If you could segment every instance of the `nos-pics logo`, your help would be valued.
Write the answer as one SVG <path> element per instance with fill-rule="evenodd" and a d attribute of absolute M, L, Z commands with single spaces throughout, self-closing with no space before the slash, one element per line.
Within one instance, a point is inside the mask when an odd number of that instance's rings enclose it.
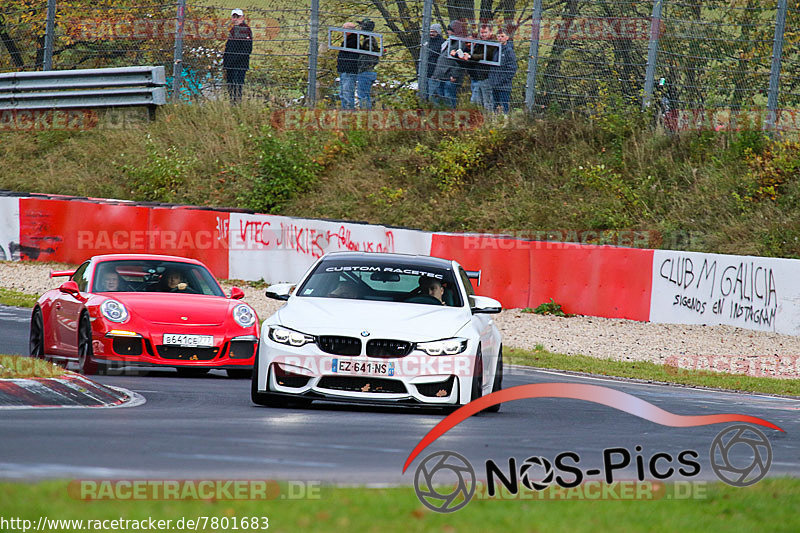
<path fill-rule="evenodd" d="M 761 426 L 783 432 L 780 427 L 764 419 L 742 414 L 678 415 L 624 392 L 603 386 L 571 383 L 539 383 L 516 386 L 491 393 L 461 407 L 441 421 L 424 436 L 407 457 L 403 467 L 404 474 L 424 449 L 462 421 L 495 405 L 520 399 L 541 398 L 577 399 L 607 406 L 664 426 L 687 428 L 723 423 L 740 423 L 726 428 L 713 439 L 709 452 L 710 466 L 720 480 L 732 486 L 743 487 L 756 483 L 767 475 L 772 461 L 772 449 L 766 435 L 754 426 Z M 465 457 L 454 452 L 442 451 L 426 456 L 415 470 L 414 485 L 419 499 L 427 507 L 438 512 L 454 512 L 468 504 L 476 492 L 476 477 L 474 468 Z M 602 476 L 609 485 L 613 480 L 613 472 L 633 465 L 631 451 L 621 448 L 612 448 L 603 451 L 602 468 L 583 469 L 579 466 L 580 458 L 575 452 L 563 452 L 552 462 L 545 458 L 531 457 L 523 463 L 520 471 L 503 472 L 504 486 L 513 492 L 519 489 L 519 480 L 527 490 L 542 491 L 554 482 L 562 487 L 571 489 L 589 476 Z M 676 456 L 661 452 L 650 455 L 645 472 L 645 458 L 636 454 L 637 479 L 643 481 L 648 473 L 656 479 L 663 480 L 678 474 L 692 478 L 700 473 L 699 454 L 693 450 L 685 450 Z M 486 461 L 486 478 L 491 489 L 492 475 L 500 473 L 493 461 Z M 542 479 L 533 479 L 532 472 L 544 470 Z M 572 474 L 573 478 L 556 474 L 555 470 Z M 517 465 L 510 458 L 509 465 Z M 637 454 L 643 449 L 637 445 Z"/>
<path fill-rule="evenodd" d="M 755 484 L 766 476 L 772 463 L 772 448 L 765 434 L 754 427 L 742 424 L 728 427 L 715 436 L 708 452 L 712 469 L 718 478 L 725 483 L 737 487 L 745 487 Z M 462 509 L 471 501 L 476 492 L 477 482 L 475 469 L 463 455 L 450 451 L 439 451 L 426 456 L 415 469 L 414 488 L 421 503 L 435 512 L 448 513 Z M 519 471 L 505 473 L 503 478 L 514 481 L 505 486 L 514 494 L 519 490 L 518 482 L 530 491 L 543 491 L 555 483 L 565 489 L 576 487 L 587 474 L 602 473 L 600 469 L 581 471 L 578 477 L 574 476 L 580 458 L 573 452 L 567 452 L 576 462 L 570 466 L 569 472 L 573 477 L 568 483 L 564 481 L 551 461 L 543 457 L 530 457 L 519 466 Z M 486 461 L 486 476 L 491 488 L 495 485 L 491 477 L 497 473 L 497 465 L 492 461 Z M 613 472 L 604 472 L 607 482 L 613 482 Z M 693 475 L 699 474 L 700 470 L 698 463 Z M 659 453 L 654 455 L 662 458 L 669 454 Z M 615 467 L 628 466 L 627 464 L 611 465 Z M 495 491 L 490 488 L 489 495 L 493 495 Z M 645 477 L 639 473 L 640 481 Z"/>

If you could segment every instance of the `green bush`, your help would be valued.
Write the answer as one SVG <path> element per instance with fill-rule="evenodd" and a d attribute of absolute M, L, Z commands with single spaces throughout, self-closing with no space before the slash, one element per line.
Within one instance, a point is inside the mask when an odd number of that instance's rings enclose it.
<path fill-rule="evenodd" d="M 197 163 L 197 157 L 185 157 L 180 154 L 175 146 L 170 146 L 162 154 L 149 138 L 145 146 L 147 153 L 147 162 L 141 166 L 122 164 L 121 169 L 128 179 L 131 187 L 131 194 L 134 200 L 147 201 L 178 202 L 185 198 L 184 187 L 187 175 Z"/>
<path fill-rule="evenodd" d="M 308 145 L 303 141 L 301 132 L 289 132 L 285 134 L 279 134 L 269 126 L 263 126 L 259 137 L 254 140 L 257 153 L 256 173 L 253 179 L 252 190 L 242 196 L 240 200 L 243 206 L 260 212 L 273 213 L 280 210 L 283 206 L 297 195 L 310 189 L 323 166 L 309 155 Z"/>

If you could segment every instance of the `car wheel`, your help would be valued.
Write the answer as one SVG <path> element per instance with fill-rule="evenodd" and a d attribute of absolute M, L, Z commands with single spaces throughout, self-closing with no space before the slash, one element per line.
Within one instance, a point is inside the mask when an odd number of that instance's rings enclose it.
<path fill-rule="evenodd" d="M 207 374 L 210 369 L 205 368 L 177 367 L 176 369 L 179 376 L 182 377 L 186 377 L 190 378 L 195 377 L 199 377 Z"/>
<path fill-rule="evenodd" d="M 85 375 L 93 375 L 97 373 L 98 369 L 98 364 L 92 359 L 93 353 L 91 325 L 87 314 L 83 313 L 79 321 L 78 338 L 78 347 L 79 371 Z"/>
<path fill-rule="evenodd" d="M 252 375 L 252 369 L 226 369 L 227 376 L 232 379 L 249 379 Z"/>
<path fill-rule="evenodd" d="M 44 329 L 42 316 L 40 308 L 38 307 L 34 309 L 31 320 L 29 339 L 29 354 L 33 357 L 43 359 L 45 358 L 44 349 Z"/>
<path fill-rule="evenodd" d="M 494 381 L 493 382 L 492 393 L 496 392 L 502 389 L 503 369 L 502 348 L 502 344 L 498 353 L 497 364 Z M 484 411 L 491 412 L 497 412 L 500 410 L 501 404 L 497 404 L 489 407 Z"/>
<path fill-rule="evenodd" d="M 475 366 L 473 374 L 472 387 L 471 392 L 470 401 L 474 401 L 482 396 L 483 375 L 482 358 L 481 348 L 479 346 L 475 362 Z"/>

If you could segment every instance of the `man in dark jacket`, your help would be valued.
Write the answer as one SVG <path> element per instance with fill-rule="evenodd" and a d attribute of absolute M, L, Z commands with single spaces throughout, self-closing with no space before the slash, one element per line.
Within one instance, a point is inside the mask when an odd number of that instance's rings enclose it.
<path fill-rule="evenodd" d="M 230 98 L 233 103 L 238 103 L 241 99 L 243 86 L 246 72 L 249 68 L 249 58 L 252 51 L 253 39 L 251 28 L 246 24 L 242 9 L 233 9 L 231 16 L 233 25 L 229 33 L 223 56 L 223 67 L 225 74 L 227 86 Z"/>
<path fill-rule="evenodd" d="M 360 109 L 372 109 L 371 95 L 372 87 L 378 77 L 375 68 L 379 61 L 379 56 L 371 54 L 360 53 L 358 61 L 357 93 Z M 367 35 L 362 35 L 360 50 L 375 52 L 380 52 L 380 43 L 375 37 Z M 375 27 L 375 23 L 371 20 L 367 18 L 358 23 L 362 31 L 372 32 Z"/>
<path fill-rule="evenodd" d="M 457 93 L 463 79 L 465 72 L 463 66 L 459 60 L 451 57 L 447 55 L 448 44 L 448 40 L 444 40 L 440 46 L 440 53 L 432 77 L 432 83 L 436 85 L 433 91 L 434 97 L 434 101 L 438 103 L 442 102 L 454 109 L 457 104 Z M 460 21 L 452 21 L 449 25 L 447 29 L 448 38 L 461 36 L 465 36 L 463 25 Z"/>
<path fill-rule="evenodd" d="M 438 83 L 433 77 L 437 63 L 442 51 L 442 45 L 447 43 L 442 34 L 442 28 L 440 24 L 431 24 L 428 45 L 428 55 L 425 72 L 426 79 L 426 93 L 424 96 L 426 100 L 432 100 L 434 94 Z"/>
<path fill-rule="evenodd" d="M 486 46 L 482 43 L 478 43 L 473 46 L 471 53 L 465 53 L 457 55 L 458 51 L 452 50 L 451 55 L 458 58 L 466 64 L 466 68 L 473 83 L 473 90 L 472 101 L 481 105 L 488 111 L 493 111 L 494 105 L 491 84 L 489 80 L 490 65 L 479 62 L 483 60 L 490 61 L 495 61 L 497 48 L 492 46 Z M 479 40 L 488 41 L 492 39 L 492 27 L 488 24 L 482 24 L 479 31 Z"/>
<path fill-rule="evenodd" d="M 339 50 L 337 58 L 337 70 L 340 80 L 340 91 L 341 105 L 342 109 L 354 109 L 355 105 L 355 90 L 358 74 L 358 66 L 360 54 L 356 51 L 358 48 L 358 34 L 348 32 L 344 32 L 344 41 L 342 45 L 345 48 L 352 49 L 355 51 Z M 347 29 L 356 29 L 356 24 L 352 22 L 347 22 L 341 27 Z"/>
<path fill-rule="evenodd" d="M 497 107 L 502 107 L 503 113 L 508 113 L 513 79 L 518 67 L 513 45 L 513 41 L 510 36 L 512 29 L 501 28 L 496 36 L 501 45 L 501 64 L 491 69 L 489 77 L 491 82 L 494 104 Z"/>

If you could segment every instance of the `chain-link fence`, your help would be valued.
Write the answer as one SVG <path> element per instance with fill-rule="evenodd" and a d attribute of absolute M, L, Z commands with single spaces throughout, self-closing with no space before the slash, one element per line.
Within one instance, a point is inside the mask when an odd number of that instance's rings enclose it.
<path fill-rule="evenodd" d="M 410 107 L 422 99 L 445 106 L 486 105 L 486 93 L 492 97 L 491 106 L 543 110 L 602 109 L 609 105 L 652 108 L 660 113 L 703 110 L 794 110 L 800 102 L 800 35 L 795 30 L 800 22 L 800 0 L 719 0 L 480 0 L 248 0 L 257 5 L 214 5 L 213 1 L 159 0 L 16 0 L 0 5 L 0 72 L 44 69 L 64 69 L 138 65 L 166 65 L 174 98 L 189 100 L 237 97 L 234 90 L 243 86 L 235 71 L 246 69 L 244 93 L 275 106 L 338 107 L 348 91 L 354 93 L 356 107 L 367 104 L 361 90 L 345 87 L 350 79 L 371 84 L 370 104 L 374 107 Z M 341 60 L 349 39 L 362 39 L 379 38 L 380 48 L 366 74 L 349 73 Z M 231 48 L 232 29 L 241 19 L 232 16 L 235 9 L 242 9 L 251 45 Z M 466 60 L 447 55 L 467 46 L 485 47 L 485 61 Z M 247 64 L 231 67 L 230 57 L 247 54 Z M 346 28 L 359 32 L 349 38 Z M 48 6 L 53 15 L 48 26 Z"/>

